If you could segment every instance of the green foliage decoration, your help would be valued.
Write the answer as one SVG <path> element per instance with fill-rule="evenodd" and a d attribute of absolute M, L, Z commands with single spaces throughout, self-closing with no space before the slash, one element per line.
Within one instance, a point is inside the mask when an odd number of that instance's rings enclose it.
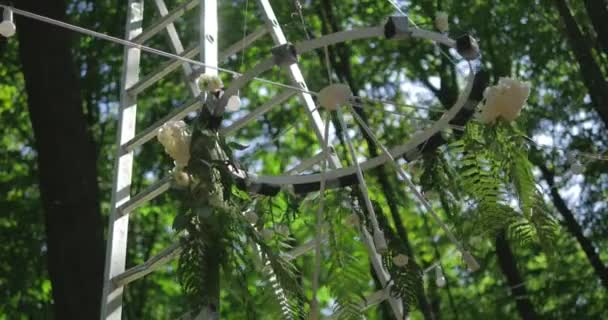
<path fill-rule="evenodd" d="M 529 243 L 537 240 L 547 253 L 552 252 L 552 244 L 556 238 L 557 224 L 544 202 L 533 175 L 532 166 L 527 157 L 527 145 L 525 137 L 513 124 L 499 120 L 496 124 L 487 126 L 476 122 L 469 123 L 461 137 L 450 145 L 458 175 L 456 177 L 467 200 L 466 204 L 467 218 L 462 231 L 465 236 L 472 236 L 482 234 L 493 236 L 500 230 L 507 229 L 512 237 L 522 243 Z"/>
<path fill-rule="evenodd" d="M 251 261 L 242 256 L 250 250 L 246 248 L 252 244 L 257 248 L 257 252 L 252 252 L 255 258 L 264 262 L 262 272 L 267 276 L 269 284 L 279 304 L 282 316 L 287 319 L 300 318 L 304 311 L 302 307 L 303 295 L 300 287 L 296 280 L 296 268 L 284 255 L 276 253 L 276 248 L 266 242 L 276 242 L 277 246 L 283 250 L 290 247 L 285 241 L 278 236 L 266 240 L 255 227 L 264 227 L 259 223 L 254 226 L 244 218 L 242 212 L 248 207 L 254 210 L 258 216 L 263 216 L 264 206 L 256 206 L 254 200 L 236 188 L 234 179 L 228 168 L 240 167 L 232 155 L 232 149 L 240 150 L 245 147 L 233 142 L 227 143 L 214 127 L 212 122 L 216 121 L 204 107 L 202 112 L 193 122 L 190 149 L 190 160 L 184 171 L 188 176 L 187 185 L 181 187 L 180 198 L 181 208 L 174 220 L 173 227 L 181 236 L 182 251 L 178 265 L 178 278 L 192 308 L 196 311 L 206 307 L 213 312 L 219 312 L 221 278 L 236 273 L 246 278 L 247 274 L 255 264 L 242 262 Z M 247 296 L 248 292 L 241 292 L 242 296 Z"/>

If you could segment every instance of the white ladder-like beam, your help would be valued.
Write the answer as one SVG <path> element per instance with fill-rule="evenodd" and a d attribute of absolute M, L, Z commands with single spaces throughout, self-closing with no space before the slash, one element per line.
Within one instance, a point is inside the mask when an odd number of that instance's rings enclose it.
<path fill-rule="evenodd" d="M 111 209 L 109 220 L 108 238 L 106 248 L 106 259 L 102 297 L 101 314 L 101 320 L 120 320 L 122 312 L 123 286 L 116 286 L 111 279 L 124 272 L 126 261 L 129 214 L 121 215 L 118 209 L 121 205 L 129 200 L 132 176 L 133 152 L 125 150 L 121 147 L 135 136 L 137 100 L 137 96 L 129 94 L 127 89 L 139 80 L 141 50 L 133 47 L 126 47 L 124 53 L 122 81 L 121 88 L 120 107 L 118 115 L 117 150 L 112 192 Z M 126 40 L 132 40 L 142 33 L 142 25 L 144 9 L 143 0 L 128 0 L 126 35 Z"/>
<path fill-rule="evenodd" d="M 129 89 L 130 94 L 138 94 L 145 90 L 164 77 L 178 68 L 183 63 L 178 60 L 169 60 L 141 80 L 130 88 Z M 222 61 L 242 50 L 249 45 L 266 34 L 268 32 L 264 27 L 259 29 L 236 42 L 220 53 L 219 61 Z M 186 58 L 191 59 L 200 53 L 200 48 L 198 44 L 196 46 L 189 49 L 182 53 L 181 56 Z"/>
<path fill-rule="evenodd" d="M 184 51 L 184 48 L 182 44 L 176 29 L 172 22 L 166 25 L 166 31 L 170 41 L 171 46 L 175 54 L 181 55 Z M 169 16 L 169 13 L 164 0 L 155 0 L 156 7 L 159 13 L 163 17 Z M 200 90 L 194 81 L 187 81 L 187 85 L 193 97 L 196 97 L 200 95 Z M 189 80 L 193 72 L 192 67 L 187 63 L 183 63 L 182 66 L 185 78 Z"/>
<path fill-rule="evenodd" d="M 203 72 L 212 75 L 218 75 L 218 70 L 214 68 L 218 67 L 218 29 L 217 0 L 200 0 L 200 42 L 199 40 L 201 62 L 210 67 L 204 67 Z"/>
<path fill-rule="evenodd" d="M 149 27 L 139 35 L 131 41 L 139 44 L 143 44 L 147 40 L 151 38 L 176 20 L 188 11 L 192 9 L 198 5 L 198 0 L 188 0 L 169 13 L 169 11 L 166 15 L 162 15 L 162 18 Z"/>

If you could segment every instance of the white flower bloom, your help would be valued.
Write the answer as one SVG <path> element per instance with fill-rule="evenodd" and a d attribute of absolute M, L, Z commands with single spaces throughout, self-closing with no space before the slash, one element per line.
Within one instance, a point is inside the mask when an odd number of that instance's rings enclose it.
<path fill-rule="evenodd" d="M 191 135 L 184 121 L 171 121 L 164 124 L 159 130 L 157 137 L 159 141 L 165 148 L 165 152 L 173 158 L 177 167 L 184 167 L 187 165 L 190 158 L 190 145 Z"/>
<path fill-rule="evenodd" d="M 445 32 L 449 31 L 449 24 L 448 15 L 446 12 L 440 11 L 436 13 L 435 20 L 435 27 L 441 32 Z"/>
<path fill-rule="evenodd" d="M 349 86 L 344 84 L 334 84 L 326 87 L 322 89 L 319 93 L 319 104 L 323 107 L 329 110 L 336 110 L 340 106 L 349 104 L 349 100 L 353 95 L 351 91 Z"/>
<path fill-rule="evenodd" d="M 216 75 L 202 74 L 198 79 L 198 84 L 201 91 L 206 92 L 215 92 L 223 88 L 223 83 L 221 79 Z"/>
<path fill-rule="evenodd" d="M 270 229 L 264 229 L 261 231 L 261 235 L 264 241 L 271 241 L 274 236 L 274 231 L 273 231 Z"/>
<path fill-rule="evenodd" d="M 409 260 L 409 256 L 403 254 L 399 254 L 393 257 L 393 262 L 396 266 L 400 267 L 404 267 L 408 264 Z"/>
<path fill-rule="evenodd" d="M 487 124 L 495 122 L 499 117 L 509 121 L 515 120 L 518 116 L 530 94 L 530 84 L 516 79 L 503 77 L 499 79 L 498 85 L 489 87 L 484 92 L 485 103 L 481 108 L 479 116 L 480 121 Z"/>
<path fill-rule="evenodd" d="M 347 225 L 351 227 L 355 227 L 359 225 L 360 221 L 360 219 L 358 215 L 354 213 L 348 216 L 345 221 Z"/>
<path fill-rule="evenodd" d="M 180 168 L 176 167 L 173 171 L 173 177 L 176 184 L 177 185 L 181 187 L 186 187 L 189 185 L 190 181 L 190 176 Z"/>
<path fill-rule="evenodd" d="M 233 112 L 238 111 L 241 105 L 241 100 L 238 95 L 234 95 L 229 98 L 226 106 L 226 110 L 230 112 Z"/>
<path fill-rule="evenodd" d="M 253 211 L 247 211 L 244 216 L 245 220 L 251 224 L 255 224 L 258 220 L 259 218 L 257 214 Z"/>

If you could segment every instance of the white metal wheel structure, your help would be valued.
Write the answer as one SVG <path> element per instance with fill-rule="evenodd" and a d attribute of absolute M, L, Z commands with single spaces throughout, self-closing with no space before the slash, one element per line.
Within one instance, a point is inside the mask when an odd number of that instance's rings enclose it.
<path fill-rule="evenodd" d="M 445 35 L 410 26 L 406 16 L 392 16 L 384 25 L 335 33 L 292 45 L 288 42 L 268 0 L 256 0 L 266 26 L 251 33 L 222 52 L 218 52 L 217 0 L 187 0 L 170 12 L 163 0 L 153 0 L 161 18 L 146 30 L 142 28 L 144 0 L 129 0 L 125 39 L 139 45 L 165 29 L 174 53 L 189 60 L 200 54 L 203 67 L 196 68 L 186 61 L 170 60 L 148 75 L 140 77 L 141 46 L 127 46 L 125 50 L 118 127 L 118 136 L 107 247 L 101 319 L 121 319 L 124 286 L 152 272 L 179 255 L 180 245 L 173 245 L 141 265 L 126 269 L 127 237 L 130 212 L 168 190 L 173 182 L 171 177 L 164 178 L 131 198 L 130 189 L 135 149 L 153 139 L 161 126 L 167 122 L 181 119 L 203 106 L 205 99 L 194 79 L 200 73 L 217 74 L 218 64 L 267 34 L 271 36 L 276 46 L 268 58 L 260 61 L 254 68 L 234 79 L 226 89 L 218 105 L 223 108 L 229 98 L 267 70 L 279 66 L 286 70 L 292 83 L 283 87 L 284 91 L 219 131 L 222 135 L 230 135 L 296 95 L 300 100 L 320 146 L 329 145 L 312 158 L 304 160 L 281 176 L 260 176 L 242 171 L 232 172 L 241 183 L 248 192 L 272 195 L 282 190 L 297 193 L 306 193 L 325 188 L 347 187 L 357 184 L 364 197 L 366 208 L 373 217 L 373 208 L 367 195 L 363 172 L 387 163 L 395 163 L 397 157 L 411 161 L 415 160 L 428 148 L 433 148 L 445 142 L 440 133 L 451 125 L 464 125 L 480 100 L 487 80 L 470 65 L 464 89 L 455 104 L 423 130 L 412 135 L 406 143 L 388 149 L 376 138 L 371 130 L 349 109 L 355 119 L 383 152 L 379 156 L 344 167 L 329 143 L 328 131 L 313 97 L 315 93 L 310 91 L 297 62 L 298 56 L 322 48 L 340 43 L 371 38 L 408 41 L 416 38 L 430 41 L 455 49 L 468 60 L 475 60 L 479 54 L 473 38 L 467 35 L 455 40 Z M 136 133 L 137 97 L 148 88 L 181 66 L 192 98 L 151 126 Z M 390 294 L 390 278 L 379 254 L 385 241 L 376 224 L 372 233 L 361 227 L 361 239 L 365 244 L 376 275 L 384 288 L 367 299 L 366 307 L 387 300 L 396 318 L 401 319 L 404 312 L 400 299 Z M 185 50 L 173 23 L 186 12 L 196 7 L 200 8 L 200 37 L 198 46 Z M 478 264 L 440 221 L 433 210 L 399 166 L 395 164 L 399 177 L 407 182 L 410 189 L 439 223 L 460 251 L 469 268 L 476 269 Z M 299 174 L 321 163 L 329 159 L 329 169 L 324 173 Z M 316 247 L 313 241 L 291 251 L 291 258 L 301 255 Z M 352 159 L 357 159 L 352 143 L 348 141 Z M 353 97 L 352 104 L 361 103 L 361 98 Z M 344 128 L 343 116 L 339 116 Z"/>

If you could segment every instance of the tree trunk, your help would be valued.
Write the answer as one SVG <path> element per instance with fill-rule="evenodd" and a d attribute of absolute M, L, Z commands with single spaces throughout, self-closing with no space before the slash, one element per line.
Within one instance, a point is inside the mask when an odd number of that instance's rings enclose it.
<path fill-rule="evenodd" d="M 512 295 L 515 300 L 518 312 L 522 319 L 527 320 L 538 319 L 538 315 L 535 310 L 531 301 L 528 296 L 527 290 L 524 282 L 515 262 L 515 258 L 512 252 L 505 235 L 504 231 L 497 235 L 496 240 L 496 252 L 500 268 L 505 276 Z"/>
<path fill-rule="evenodd" d="M 591 49 L 586 42 L 565 0 L 555 0 L 553 1 L 564 23 L 565 30 L 565 34 L 569 42 L 579 66 L 583 81 L 589 92 L 593 107 L 600 116 L 606 127 L 608 127 L 608 84 L 603 76 L 600 68 L 593 56 Z M 596 2 L 601 0 L 592 0 Z"/>
<path fill-rule="evenodd" d="M 537 163 L 537 165 L 541 171 L 545 180 L 550 188 L 550 195 L 556 208 L 562 216 L 567 229 L 574 236 L 585 253 L 596 274 L 600 279 L 604 287 L 608 290 L 608 269 L 605 264 L 601 260 L 597 249 L 593 244 L 590 239 L 584 236 L 583 231 L 581 227 L 576 220 L 573 213 L 569 208 L 559 193 L 558 189 L 555 187 L 554 172 L 547 168 L 545 165 Z"/>
<path fill-rule="evenodd" d="M 22 64 L 28 98 L 29 111 L 34 133 L 39 171 L 39 185 L 45 218 L 48 254 L 48 268 L 52 285 L 55 319 L 95 319 L 99 317 L 99 307 L 101 299 L 104 259 L 101 215 L 99 205 L 95 146 L 87 127 L 83 111 L 78 78 L 73 60 L 68 32 L 33 20 L 18 17 L 19 56 Z M 62 0 L 23 0 L 19 2 L 19 8 L 66 21 L 66 3 Z"/>
<path fill-rule="evenodd" d="M 605 0 L 584 0 L 584 4 L 593 26 L 597 35 L 598 42 L 605 53 L 608 53 L 608 2 Z"/>

